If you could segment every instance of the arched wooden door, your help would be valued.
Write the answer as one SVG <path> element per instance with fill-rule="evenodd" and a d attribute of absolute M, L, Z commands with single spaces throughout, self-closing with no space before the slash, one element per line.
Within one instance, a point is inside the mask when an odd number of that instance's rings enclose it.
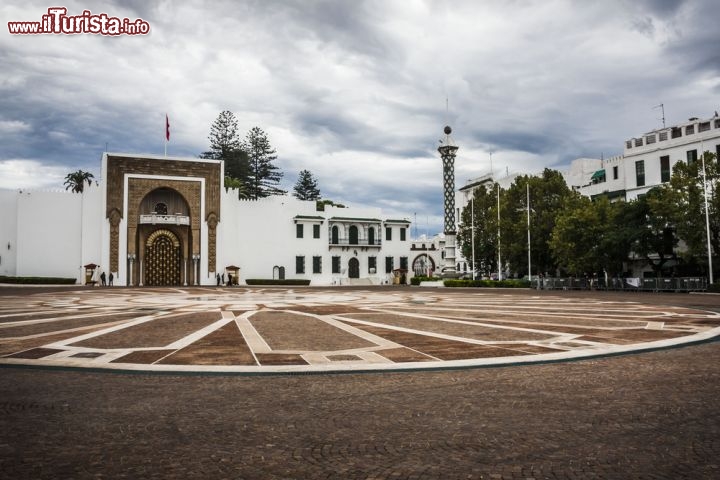
<path fill-rule="evenodd" d="M 348 274 L 349 278 L 358 278 L 360 277 L 359 266 L 359 262 L 357 258 L 352 258 L 349 260 L 348 269 Z"/>
<path fill-rule="evenodd" d="M 173 232 L 163 229 L 159 229 L 154 232 L 148 237 L 145 247 L 145 279 L 144 284 L 150 286 L 160 286 L 181 285 L 181 254 L 180 243 L 177 237 Z"/>

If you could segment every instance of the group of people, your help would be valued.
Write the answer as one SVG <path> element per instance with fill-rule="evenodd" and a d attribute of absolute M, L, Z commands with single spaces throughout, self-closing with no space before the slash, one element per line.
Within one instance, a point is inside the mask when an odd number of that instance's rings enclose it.
<path fill-rule="evenodd" d="M 216 277 L 217 286 L 225 285 L 229 286 L 233 285 L 233 276 L 232 274 L 228 274 L 227 284 L 225 278 L 225 273 L 221 274 L 217 272 Z"/>
<path fill-rule="evenodd" d="M 99 284 L 102 286 L 113 286 L 114 275 L 111 271 L 109 275 L 108 277 L 103 270 L 99 275 Z M 97 271 L 96 269 L 93 275 L 93 284 L 98 284 L 96 273 Z"/>

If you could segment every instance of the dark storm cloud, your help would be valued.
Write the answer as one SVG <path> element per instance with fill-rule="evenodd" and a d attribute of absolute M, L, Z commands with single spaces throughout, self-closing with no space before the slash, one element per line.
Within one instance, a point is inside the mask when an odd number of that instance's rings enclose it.
<path fill-rule="evenodd" d="M 144 38 L 81 36 L 2 37 L 0 46 L 0 173 L 33 169 L 39 164 L 70 169 L 82 168 L 99 173 L 99 157 L 107 142 L 111 151 L 162 154 L 164 115 L 169 112 L 172 131 L 168 154 L 193 156 L 207 149 L 209 125 L 226 108 L 237 114 L 241 136 L 255 124 L 268 132 L 290 188 L 301 168 L 318 175 L 324 196 L 351 203 L 381 206 L 391 214 L 442 216 L 442 179 L 437 148 L 443 125 L 450 123 L 461 149 L 456 164 L 458 184 L 489 171 L 489 151 L 493 151 L 494 168 L 522 173 L 569 162 L 576 157 L 619 154 L 624 140 L 659 126 L 657 105 L 664 102 L 669 122 L 712 113 L 717 108 L 719 60 L 717 21 L 720 5 L 717 1 L 642 1 L 576 2 L 561 0 L 498 2 L 454 1 L 229 1 L 100 2 L 68 3 L 70 12 L 91 11 L 146 19 L 151 25 L 151 34 Z M 13 0 L 0 5 L 0 15 L 9 20 L 40 19 L 48 4 Z"/>

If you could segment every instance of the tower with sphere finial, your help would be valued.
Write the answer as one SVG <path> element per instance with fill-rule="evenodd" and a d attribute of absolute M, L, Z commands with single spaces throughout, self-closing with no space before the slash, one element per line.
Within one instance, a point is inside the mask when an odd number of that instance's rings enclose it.
<path fill-rule="evenodd" d="M 444 126 L 444 138 L 440 140 L 441 144 L 438 150 L 441 156 L 443 167 L 444 197 L 444 225 L 445 245 L 444 266 L 442 270 L 444 278 L 456 278 L 457 274 L 455 266 L 456 252 L 455 193 L 454 164 L 456 153 L 459 147 L 455 145 L 450 135 L 452 132 L 451 126 Z"/>

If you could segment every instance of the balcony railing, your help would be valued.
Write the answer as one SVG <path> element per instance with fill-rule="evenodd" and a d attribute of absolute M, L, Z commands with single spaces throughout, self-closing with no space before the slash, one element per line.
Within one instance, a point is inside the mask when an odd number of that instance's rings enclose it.
<path fill-rule="evenodd" d="M 375 247 L 381 247 L 381 239 L 374 239 L 373 243 L 369 243 L 368 239 L 363 239 L 337 238 L 333 239 L 332 236 L 329 241 L 329 246 L 352 246 Z"/>
<path fill-rule="evenodd" d="M 151 225 L 159 224 L 182 225 L 190 225 L 190 220 L 189 216 L 177 214 L 175 215 L 147 214 L 143 215 L 140 215 L 140 224 L 153 224 Z"/>

